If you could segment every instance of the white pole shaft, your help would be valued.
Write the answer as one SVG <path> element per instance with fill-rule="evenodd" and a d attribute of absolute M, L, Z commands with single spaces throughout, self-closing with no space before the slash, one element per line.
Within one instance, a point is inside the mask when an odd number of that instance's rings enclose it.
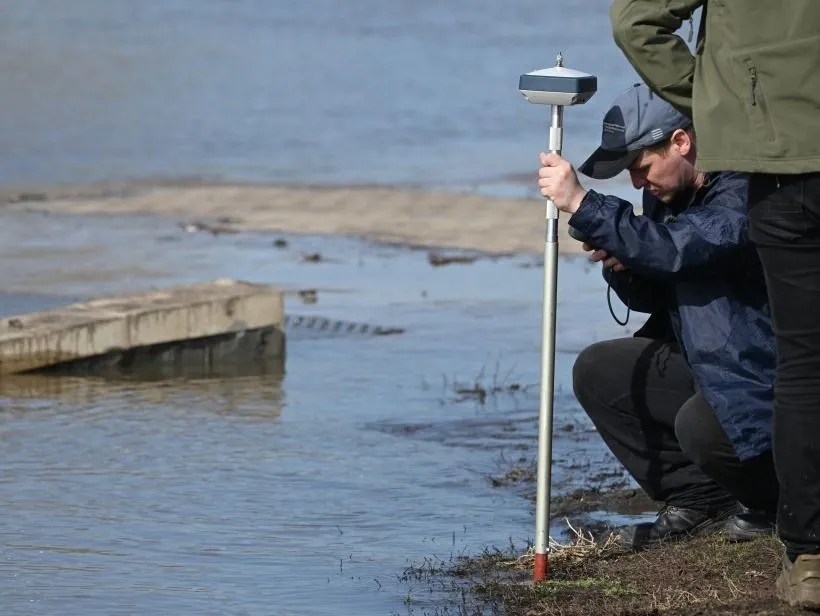
<path fill-rule="evenodd" d="M 535 549 L 536 557 L 539 561 L 538 555 L 547 555 L 549 547 L 549 532 L 554 384 L 555 366 L 555 337 L 557 298 L 558 235 L 557 231 L 558 211 L 554 203 L 548 199 L 546 206 L 546 233 L 544 250 L 542 344 L 538 443 Z M 552 106 L 549 146 L 550 152 L 561 154 L 562 140 L 563 106 Z M 536 568 L 536 581 L 542 581 L 546 574 L 546 557 L 540 557 L 545 566 Z"/>

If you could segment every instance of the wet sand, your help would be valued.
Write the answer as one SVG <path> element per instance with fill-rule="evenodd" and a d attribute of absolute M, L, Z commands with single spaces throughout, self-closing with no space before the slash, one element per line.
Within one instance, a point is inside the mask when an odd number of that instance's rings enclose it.
<path fill-rule="evenodd" d="M 302 187 L 242 185 L 179 184 L 165 186 L 90 186 L 0 193 L 0 200 L 9 208 L 79 214 L 123 214 L 148 213 L 171 217 L 183 223 L 203 223 L 216 231 L 276 231 L 305 234 L 327 234 L 363 237 L 374 241 L 478 251 L 492 253 L 540 254 L 543 250 L 545 204 L 537 198 L 502 198 L 469 193 L 439 192 L 379 187 Z M 583 253 L 579 243 L 567 235 L 567 214 L 559 217 L 559 249 L 564 254 Z"/>

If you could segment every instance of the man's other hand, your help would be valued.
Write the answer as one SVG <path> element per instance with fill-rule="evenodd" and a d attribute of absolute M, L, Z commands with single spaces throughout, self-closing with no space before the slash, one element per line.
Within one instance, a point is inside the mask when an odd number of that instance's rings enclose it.
<path fill-rule="evenodd" d="M 603 262 L 602 264 L 604 268 L 611 269 L 615 272 L 621 272 L 627 269 L 616 257 L 610 257 L 606 251 L 600 249 L 596 249 L 585 242 L 582 247 L 586 252 L 592 252 L 589 258 L 591 262 Z"/>

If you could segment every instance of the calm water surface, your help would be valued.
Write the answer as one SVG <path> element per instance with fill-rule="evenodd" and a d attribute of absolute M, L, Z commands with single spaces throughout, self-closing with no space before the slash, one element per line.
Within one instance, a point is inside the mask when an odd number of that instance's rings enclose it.
<path fill-rule="evenodd" d="M 292 238 L 286 251 L 272 248 L 273 235 L 216 236 L 182 233 L 170 221 L 146 217 L 106 218 L 5 214 L 0 229 L 0 247 L 26 228 L 38 228 L 37 236 L 18 240 L 18 250 L 0 249 L 14 308 L 81 298 L 100 286 L 119 291 L 144 286 L 146 271 L 161 284 L 230 276 L 319 289 L 319 302 L 310 306 L 289 299 L 290 314 L 322 315 L 406 328 L 404 335 L 387 337 L 317 335 L 308 330 L 291 331 L 286 370 L 233 378 L 194 378 L 147 382 L 33 378 L 4 383 L 0 424 L 4 469 L 0 485 L 0 606 L 9 614 L 406 614 L 407 601 L 431 601 L 426 590 L 415 591 L 397 580 L 407 565 L 427 557 L 478 552 L 491 545 L 525 544 L 533 533 L 530 507 L 512 492 L 490 488 L 488 476 L 503 469 L 500 461 L 533 454 L 540 336 L 540 271 L 523 258 L 430 269 L 425 253 L 324 238 Z M 579 259 L 561 262 L 557 420 L 587 429 L 569 389 L 569 369 L 576 353 L 587 342 L 623 331 L 608 318 L 599 271 Z M 594 465 L 605 457 L 597 439 L 584 443 L 560 434 L 556 443 L 556 485 L 584 482 L 571 467 L 581 461 Z M 531 385 L 530 391 L 493 396 L 483 405 L 458 400 L 457 384 Z M 301 264 L 301 253 L 320 249 L 328 263 Z M 36 294 L 51 270 L 50 296 Z M 95 277 L 73 276 L 74 272 L 97 272 Z M 60 246 L 59 250 L 34 250 L 38 246 Z"/>
<path fill-rule="evenodd" d="M 596 0 L 473 2 L 466 0 L 351 0 L 167 0 L 163 2 L 131 2 L 127 0 L 0 0 L 0 75 L 4 91 L 0 106 L 0 185 L 79 183 L 98 180 L 190 177 L 299 183 L 389 183 L 501 190 L 511 174 L 531 173 L 547 140 L 548 109 L 528 104 L 518 92 L 518 78 L 523 72 L 554 65 L 557 52 L 563 52 L 567 65 L 599 76 L 599 92 L 587 105 L 566 111 L 565 152 L 573 161 L 587 155 L 600 139 L 600 119 L 614 97 L 638 78 L 611 40 L 606 3 Z"/>

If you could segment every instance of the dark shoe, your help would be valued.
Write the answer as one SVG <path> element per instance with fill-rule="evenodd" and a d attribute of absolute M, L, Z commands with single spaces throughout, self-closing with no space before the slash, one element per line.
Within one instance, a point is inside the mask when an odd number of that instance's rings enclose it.
<path fill-rule="evenodd" d="M 777 594 L 778 598 L 792 606 L 805 609 L 816 610 L 820 609 L 820 554 L 804 554 L 798 556 L 794 562 L 784 555 L 783 568 L 776 581 Z"/>
<path fill-rule="evenodd" d="M 710 532 L 718 529 L 725 524 L 727 518 L 737 511 L 735 506 L 716 512 L 709 512 L 668 505 L 662 508 L 654 522 L 639 524 L 622 528 L 618 533 L 620 541 L 633 549 L 637 550 L 659 542 L 678 540 Z"/>
<path fill-rule="evenodd" d="M 752 510 L 741 506 L 741 510 L 736 514 L 728 518 L 722 530 L 723 535 L 725 539 L 731 542 L 740 542 L 749 541 L 759 537 L 774 534 L 776 529 L 775 524 L 776 518 L 775 514 L 770 513 L 758 510 Z"/>

